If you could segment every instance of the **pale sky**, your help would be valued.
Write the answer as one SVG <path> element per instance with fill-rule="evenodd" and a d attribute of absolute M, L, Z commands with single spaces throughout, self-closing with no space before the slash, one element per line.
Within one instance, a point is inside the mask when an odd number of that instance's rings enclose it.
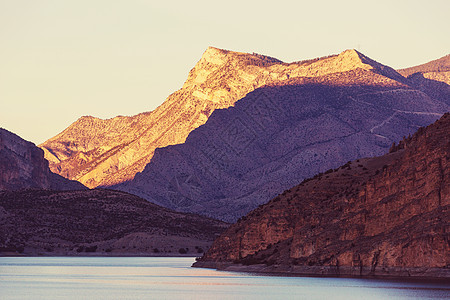
<path fill-rule="evenodd" d="M 395 68 L 402 68 L 427 62 L 450 53 L 450 1 L 394 1 L 263 1 L 225 0 L 219 1 L 73 0 L 0 0 L 0 125 L 26 139 L 38 144 L 59 133 L 81 116 L 90 115 L 102 118 L 109 118 L 119 115 L 131 115 L 152 110 L 162 103 L 167 96 L 181 87 L 191 69 L 208 46 L 231 50 L 269 55 L 288 62 L 338 53 L 346 49 L 353 48 L 382 63 Z"/>

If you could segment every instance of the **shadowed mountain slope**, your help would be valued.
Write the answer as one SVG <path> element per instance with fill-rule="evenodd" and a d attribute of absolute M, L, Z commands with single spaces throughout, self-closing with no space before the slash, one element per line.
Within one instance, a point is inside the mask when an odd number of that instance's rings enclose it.
<path fill-rule="evenodd" d="M 392 143 L 413 132 L 419 127 L 428 125 L 440 117 L 444 112 L 449 110 L 449 106 L 408 85 L 404 78 L 388 67 L 383 67 L 353 50 L 332 58 L 355 69 L 312 77 L 287 78 L 282 82 L 256 89 L 227 109 L 216 110 L 204 125 L 191 132 L 185 143 L 158 149 L 151 161 L 133 180 L 113 187 L 142 197 L 160 205 L 182 211 L 193 212 L 229 221 L 233 221 L 287 188 L 310 176 L 356 158 L 384 154 Z M 370 62 L 374 68 L 360 68 L 365 62 Z"/>
<path fill-rule="evenodd" d="M 147 163 L 152 159 L 156 148 L 183 143 L 190 132 L 204 123 L 215 109 L 228 108 L 248 93 L 264 85 L 277 85 L 293 78 L 313 77 L 359 69 L 372 70 L 389 78 L 400 80 L 403 78 L 397 72 L 370 59 L 355 50 L 350 50 L 325 58 L 293 63 L 285 63 L 273 58 L 257 54 L 251 54 L 229 51 L 210 47 L 205 51 L 200 60 L 192 70 L 182 88 L 169 96 L 163 104 L 153 111 L 130 117 L 117 117 L 105 120 L 87 116 L 79 119 L 58 135 L 39 145 L 44 151 L 52 171 L 70 179 L 77 180 L 89 187 L 108 186 L 131 180 L 137 172 L 142 171 Z"/>
<path fill-rule="evenodd" d="M 450 277 L 449 265 L 450 261 L 448 222 L 450 218 L 450 114 L 446 113 L 440 120 L 425 128 L 420 128 L 416 134 L 391 147 L 390 153 L 374 158 L 365 158 L 350 162 L 336 169 L 319 174 L 284 192 L 239 220 L 218 238 L 210 249 L 194 266 L 257 272 L 276 272 L 303 275 L 348 276 L 389 276 Z"/>
<path fill-rule="evenodd" d="M 439 59 L 417 66 L 397 71 L 408 78 L 409 84 L 426 93 L 432 97 L 450 105 L 450 55 L 447 55 Z"/>
<path fill-rule="evenodd" d="M 49 170 L 48 161 L 44 159 L 44 155 L 43 151 L 30 142 L 24 140 L 18 136 L 0 127 L 0 190 L 16 190 L 30 188 L 35 188 L 61 190 L 85 189 L 87 188 L 77 181 L 72 181 L 53 173 Z"/>

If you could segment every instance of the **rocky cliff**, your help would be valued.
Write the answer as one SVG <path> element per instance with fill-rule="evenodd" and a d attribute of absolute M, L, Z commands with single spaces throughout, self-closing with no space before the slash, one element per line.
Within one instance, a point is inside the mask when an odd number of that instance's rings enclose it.
<path fill-rule="evenodd" d="M 63 190 L 70 189 L 86 189 L 83 185 L 78 182 L 68 180 L 49 171 L 48 161 L 44 159 L 44 155 L 43 151 L 30 142 L 24 140 L 18 136 L 0 127 L 0 190 L 16 190 L 28 188 L 37 188 Z"/>
<path fill-rule="evenodd" d="M 82 117 L 58 135 L 39 145 L 44 151 L 52 171 L 70 179 L 77 180 L 89 187 L 108 186 L 131 180 L 137 172 L 142 171 L 147 163 L 152 159 L 156 148 L 183 143 L 191 131 L 205 123 L 214 110 L 233 106 L 235 102 L 257 88 L 268 84 L 276 85 L 294 78 L 313 77 L 358 69 L 374 71 L 387 77 L 402 80 L 401 75 L 390 68 L 382 65 L 353 50 L 347 50 L 340 54 L 320 59 L 291 63 L 284 63 L 274 58 L 256 54 L 250 54 L 230 51 L 209 47 L 198 62 L 190 72 L 188 78 L 181 89 L 169 96 L 163 104 L 153 111 L 130 117 L 118 117 L 106 120 L 90 117 Z"/>
<path fill-rule="evenodd" d="M 336 56 L 311 61 L 289 64 L 271 62 L 266 71 L 260 69 L 258 74 L 278 79 L 248 93 L 230 108 L 215 110 L 204 125 L 192 131 L 184 143 L 157 149 L 150 163 L 130 181 L 111 187 L 135 194 L 160 205 L 182 211 L 193 212 L 232 222 L 279 193 L 304 179 L 353 159 L 384 154 L 393 142 L 414 131 L 433 122 L 449 109 L 448 105 L 409 85 L 409 81 L 390 68 L 382 65 L 354 50 L 348 50 Z M 223 84 L 232 81 L 227 77 Z M 213 83 L 207 83 L 205 89 Z M 192 84 L 193 78 L 187 80 Z M 252 81 L 259 82 L 257 77 Z"/>
<path fill-rule="evenodd" d="M 404 139 L 398 144 L 391 147 L 391 152 L 381 157 L 360 159 L 317 175 L 286 191 L 242 218 L 217 239 L 211 248 L 194 266 L 236 270 L 334 276 L 395 276 L 450 277 L 450 260 L 448 222 L 450 218 L 450 114 L 446 113 L 440 120 L 426 128 L 422 128 L 410 138 Z"/>
<path fill-rule="evenodd" d="M 0 191 L 0 255 L 88 255 L 131 255 L 158 256 L 199 255 L 210 246 L 212 242 L 228 225 L 222 222 L 194 215 L 174 212 L 150 203 L 143 199 L 122 192 L 105 190 L 66 191 L 62 192 L 43 190 L 27 190 L 23 191 Z"/>

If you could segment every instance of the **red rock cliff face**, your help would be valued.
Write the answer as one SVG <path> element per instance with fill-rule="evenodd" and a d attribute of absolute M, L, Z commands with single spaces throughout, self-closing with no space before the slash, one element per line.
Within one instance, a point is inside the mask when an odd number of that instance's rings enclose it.
<path fill-rule="evenodd" d="M 303 274 L 339 275 L 355 276 L 368 275 L 450 277 L 449 267 L 450 259 L 448 226 L 450 201 L 450 172 L 448 166 L 450 154 L 450 114 L 447 113 L 435 123 L 418 131 L 412 138 L 405 139 L 397 146 L 391 148 L 391 153 L 376 158 L 356 160 L 334 170 L 330 170 L 287 191 L 252 212 L 232 226 L 216 241 L 196 266 L 222 267 L 242 264 L 255 271 L 288 272 Z"/>

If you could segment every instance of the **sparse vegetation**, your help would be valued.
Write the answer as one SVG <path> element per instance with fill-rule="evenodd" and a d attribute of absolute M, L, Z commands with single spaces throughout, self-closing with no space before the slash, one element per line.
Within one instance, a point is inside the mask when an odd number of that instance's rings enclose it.
<path fill-rule="evenodd" d="M 147 236 L 161 236 L 158 240 L 163 242 L 172 236 L 178 236 L 198 241 L 211 241 L 222 231 L 226 228 L 226 224 L 218 221 L 193 215 L 176 212 L 157 206 L 145 200 L 126 193 L 114 191 L 97 189 L 88 191 L 67 191 L 28 190 L 17 192 L 0 191 L 0 207 L 6 211 L 12 212 L 13 217 L 6 220 L 15 226 L 4 224 L 0 229 L 0 247 L 22 244 L 28 244 L 28 249 L 57 253 L 75 253 L 80 255 L 98 252 L 143 252 L 142 247 L 135 243 L 121 243 L 118 249 L 105 241 L 118 240 L 136 232 L 147 242 Z M 159 253 L 161 248 L 148 246 L 147 251 L 151 254 Z M 7 231 L 1 231 L 4 226 L 11 229 Z M 64 244 L 59 241 L 64 240 Z"/>

